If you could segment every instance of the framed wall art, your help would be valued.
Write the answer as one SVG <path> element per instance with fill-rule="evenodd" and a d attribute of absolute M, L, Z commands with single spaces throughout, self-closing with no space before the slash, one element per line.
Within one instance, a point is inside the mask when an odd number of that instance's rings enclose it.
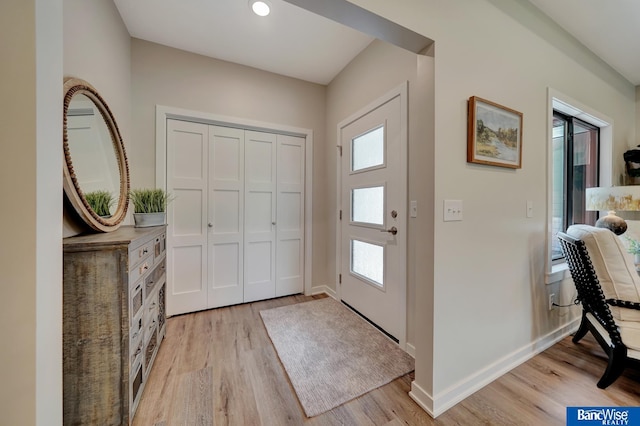
<path fill-rule="evenodd" d="M 474 96 L 469 98 L 468 107 L 468 128 L 467 161 L 471 163 L 476 163 L 517 169 L 521 168 L 522 152 L 522 138 L 523 114 L 517 111 L 487 100 Z"/>

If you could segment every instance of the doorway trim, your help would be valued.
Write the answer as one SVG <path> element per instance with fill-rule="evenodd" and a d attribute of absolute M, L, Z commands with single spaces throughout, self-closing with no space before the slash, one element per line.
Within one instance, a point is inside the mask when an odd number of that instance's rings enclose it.
<path fill-rule="evenodd" d="M 166 156 L 167 144 L 167 119 L 174 119 L 213 125 L 297 136 L 305 138 L 305 175 L 304 228 L 305 235 L 304 258 L 304 295 L 312 295 L 312 258 L 313 236 L 312 230 L 313 170 L 313 130 L 274 123 L 264 122 L 244 118 L 234 117 L 160 105 L 156 105 L 156 124 L 155 133 L 156 137 L 155 186 L 167 190 L 167 160 Z"/>
<path fill-rule="evenodd" d="M 342 186 L 341 151 L 346 148 L 341 145 L 341 134 L 343 128 L 367 114 L 372 110 L 396 97 L 400 96 L 401 131 L 401 167 L 403 171 L 405 197 L 408 201 L 408 85 L 408 81 L 404 82 L 369 103 L 338 123 L 336 131 L 337 151 L 338 161 L 336 161 L 337 174 L 336 203 L 337 208 L 336 215 L 336 269 L 335 284 L 337 300 L 342 300 L 342 293 L 339 275 L 342 269 L 342 237 L 341 214 L 344 210 L 342 204 Z M 401 287 L 401 296 L 402 304 L 398 307 L 399 313 L 404 319 L 401 332 L 398 338 L 398 345 L 407 352 L 407 327 L 408 317 L 407 302 L 408 268 L 407 258 L 408 246 L 408 237 L 404 249 L 404 283 Z M 407 228 L 408 230 L 408 204 L 405 209 Z"/>

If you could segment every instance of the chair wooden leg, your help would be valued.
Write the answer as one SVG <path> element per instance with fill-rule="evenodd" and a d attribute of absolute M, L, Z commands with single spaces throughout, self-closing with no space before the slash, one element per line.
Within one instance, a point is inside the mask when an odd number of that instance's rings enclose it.
<path fill-rule="evenodd" d="M 612 348 L 609 353 L 609 358 L 608 365 L 603 375 L 597 384 L 597 388 L 604 389 L 613 383 L 622 373 L 625 367 L 627 355 L 627 351 L 626 347 L 617 346 Z"/>
<path fill-rule="evenodd" d="M 583 313 L 581 321 L 579 328 L 576 332 L 572 340 L 573 343 L 577 343 L 586 335 L 589 330 L 589 323 L 583 311 Z"/>

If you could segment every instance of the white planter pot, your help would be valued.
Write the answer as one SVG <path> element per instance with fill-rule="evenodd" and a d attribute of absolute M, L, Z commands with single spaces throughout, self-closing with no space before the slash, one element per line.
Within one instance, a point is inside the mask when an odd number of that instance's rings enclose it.
<path fill-rule="evenodd" d="M 155 226 L 164 225 L 166 221 L 166 212 L 160 212 L 156 213 L 134 213 L 133 215 L 134 217 L 135 227 L 150 227 Z"/>

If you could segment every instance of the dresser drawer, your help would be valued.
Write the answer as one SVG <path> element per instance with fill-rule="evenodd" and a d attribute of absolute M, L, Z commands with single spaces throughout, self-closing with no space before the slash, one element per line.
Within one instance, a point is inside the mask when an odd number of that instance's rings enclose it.
<path fill-rule="evenodd" d="M 147 302 L 145 305 L 144 319 L 143 321 L 145 329 L 145 333 L 149 333 L 152 329 L 157 326 L 158 322 L 158 313 L 159 309 L 158 304 L 158 292 L 155 292 Z"/>
<path fill-rule="evenodd" d="M 140 314 L 132 320 L 130 331 L 130 342 L 131 346 L 135 345 L 137 341 L 141 339 L 144 333 L 143 331 L 144 327 L 144 316 L 141 311 Z"/>
<path fill-rule="evenodd" d="M 143 342 L 142 335 L 140 335 L 138 339 L 133 342 L 130 346 L 131 349 L 130 360 L 131 371 L 133 371 L 133 367 L 137 364 L 140 364 L 142 359 L 144 347 Z"/>
<path fill-rule="evenodd" d="M 134 286 L 130 293 L 130 314 L 131 324 L 133 327 L 133 318 L 137 316 L 141 312 L 144 302 L 144 293 L 143 295 L 144 280 L 140 279 Z"/>
<path fill-rule="evenodd" d="M 145 344 L 144 349 L 144 376 L 147 377 L 150 371 L 150 368 L 155 355 L 158 344 L 158 338 L 157 327 L 155 323 L 149 339 Z"/>
<path fill-rule="evenodd" d="M 137 282 L 140 277 L 145 276 L 148 271 L 153 267 L 153 263 L 154 259 L 152 255 L 147 257 L 141 263 L 134 267 L 130 271 L 130 282 Z"/>
<path fill-rule="evenodd" d="M 141 246 L 130 251 L 129 256 L 129 264 L 131 269 L 139 264 L 145 258 L 153 253 L 154 244 L 153 240 L 147 242 Z"/>
<path fill-rule="evenodd" d="M 135 411 L 141 398 L 143 387 L 143 363 L 141 358 L 133 368 L 131 376 L 129 380 L 129 395 L 130 407 L 133 413 Z"/>
<path fill-rule="evenodd" d="M 155 238 L 154 245 L 154 254 L 156 258 L 160 257 L 166 250 L 166 238 L 165 234 L 163 234 Z"/>
<path fill-rule="evenodd" d="M 153 292 L 154 288 L 157 284 L 161 282 L 165 275 L 166 267 L 166 257 L 164 257 L 158 263 L 156 258 L 157 265 L 154 268 L 148 275 L 145 279 L 145 291 L 147 296 Z"/>

